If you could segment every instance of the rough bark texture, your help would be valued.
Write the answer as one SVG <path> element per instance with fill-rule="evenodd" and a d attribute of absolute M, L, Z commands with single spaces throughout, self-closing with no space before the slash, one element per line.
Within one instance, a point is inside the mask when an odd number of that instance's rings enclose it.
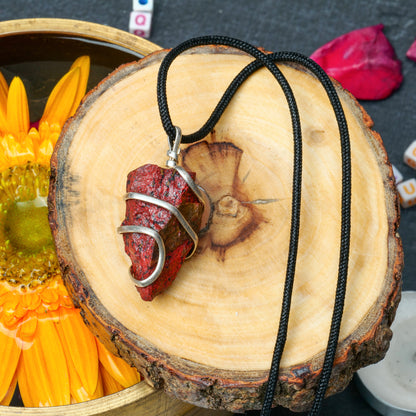
<path fill-rule="evenodd" d="M 202 141 L 184 148 L 182 162 L 187 169 L 196 172 L 198 181 L 209 194 L 214 210 L 195 256 L 185 263 L 173 285 L 151 303 L 143 302 L 134 291 L 128 275 L 129 259 L 124 253 L 122 239 L 115 231 L 124 216 L 123 186 L 127 172 L 145 163 L 161 163 L 165 160 L 166 138 L 159 121 L 155 93 L 157 71 L 164 51 L 117 70 L 89 95 L 73 120 L 66 125 L 53 155 L 49 204 L 51 224 L 64 277 L 74 301 L 82 308 L 85 321 L 106 345 L 137 367 L 149 383 L 181 399 L 201 406 L 240 412 L 261 407 L 277 330 L 286 264 L 290 214 L 293 149 L 292 129 L 286 103 L 279 87 L 267 71 L 261 69 L 242 86 L 212 133 Z M 300 242 L 288 335 L 274 403 L 303 412 L 310 407 L 321 369 L 332 310 L 338 268 L 341 176 L 339 136 L 331 107 L 323 89 L 313 75 L 297 67 L 281 64 L 280 68 L 291 84 L 299 106 L 303 136 L 303 179 Z M 339 345 L 328 394 L 344 390 L 356 369 L 383 359 L 391 337 L 390 325 L 399 301 L 403 254 L 398 233 L 399 209 L 391 166 L 379 135 L 372 130 L 372 121 L 352 96 L 336 84 L 350 128 L 352 156 L 352 234 L 347 294 Z M 173 122 L 186 133 L 193 132 L 203 124 L 233 77 L 252 59 L 227 48 L 201 47 L 176 59 L 168 78 L 168 98 Z"/>

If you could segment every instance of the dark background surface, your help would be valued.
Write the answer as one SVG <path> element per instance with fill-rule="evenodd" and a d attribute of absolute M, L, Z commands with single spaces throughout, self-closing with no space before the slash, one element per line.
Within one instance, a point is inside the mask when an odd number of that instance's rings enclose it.
<path fill-rule="evenodd" d="M 416 119 L 416 63 L 406 59 L 405 54 L 416 36 L 416 2 L 412 0 L 274 0 L 155 0 L 152 27 L 152 32 L 149 40 L 163 47 L 172 47 L 191 37 L 212 34 L 236 37 L 271 51 L 290 50 L 309 55 L 321 45 L 342 34 L 355 29 L 380 23 L 385 25 L 384 32 L 392 44 L 403 65 L 404 82 L 398 91 L 384 101 L 366 101 L 361 103 L 375 122 L 375 130 L 381 134 L 391 161 L 402 173 L 406 179 L 416 176 L 416 172 L 403 163 L 403 151 L 415 139 Z M 53 17 L 85 20 L 111 26 L 128 31 L 129 17 L 132 5 L 130 0 L 77 0 L 62 2 L 58 1 L 0 0 L 0 21 L 36 17 Z M 402 210 L 400 233 L 404 243 L 405 265 L 403 276 L 403 289 L 416 290 L 415 264 L 416 254 L 416 208 Z M 353 382 L 345 391 L 326 400 L 321 415 L 377 415 L 361 397 Z M 292 415 L 287 409 L 276 408 L 273 415 Z"/>

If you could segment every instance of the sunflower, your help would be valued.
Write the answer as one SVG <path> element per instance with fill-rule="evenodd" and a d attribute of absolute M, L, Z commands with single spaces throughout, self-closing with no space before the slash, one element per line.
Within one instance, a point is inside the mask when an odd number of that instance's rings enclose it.
<path fill-rule="evenodd" d="M 79 309 L 75 308 L 63 283 L 47 218 L 47 203 L 50 158 L 62 127 L 66 120 L 73 115 L 85 93 L 89 74 L 89 57 L 84 56 L 77 59 L 51 92 L 39 123 L 30 124 L 27 94 L 20 78 L 15 77 L 9 87 L 0 72 L 0 355 L 2 362 L 0 369 L 0 405 L 9 405 L 18 384 L 24 406 L 32 407 L 64 405 L 100 397 L 120 390 L 140 381 L 139 373 L 121 359 L 111 354 L 89 331 L 81 318 Z"/>

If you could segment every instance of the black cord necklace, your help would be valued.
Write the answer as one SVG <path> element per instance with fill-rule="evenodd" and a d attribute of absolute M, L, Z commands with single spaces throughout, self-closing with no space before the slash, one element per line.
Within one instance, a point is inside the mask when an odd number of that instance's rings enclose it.
<path fill-rule="evenodd" d="M 234 78 L 205 124 L 197 131 L 191 134 L 182 136 L 182 143 L 193 143 L 205 137 L 213 129 L 235 93 L 245 80 L 259 68 L 266 67 L 276 79 L 284 92 L 290 112 L 293 132 L 294 146 L 292 197 L 290 236 L 286 273 L 279 326 L 265 395 L 261 412 L 262 416 L 270 415 L 278 379 L 280 363 L 286 341 L 293 285 L 294 281 L 299 237 L 302 175 L 302 133 L 297 104 L 289 83 L 274 62 L 291 62 L 302 65 L 310 71 L 318 78 L 325 90 L 331 103 L 339 129 L 342 159 L 342 193 L 340 246 L 338 276 L 333 312 L 323 367 L 314 401 L 309 415 L 314 416 L 319 414 L 328 385 L 336 353 L 344 305 L 347 279 L 350 241 L 351 179 L 351 163 L 349 133 L 343 110 L 336 91 L 330 79 L 318 65 L 307 57 L 295 52 L 282 52 L 271 54 L 264 53 L 255 47 L 243 41 L 223 36 L 205 36 L 188 40 L 173 48 L 165 57 L 160 66 L 157 85 L 157 96 L 161 120 L 170 142 L 171 147 L 173 147 L 177 131 L 171 120 L 167 101 L 166 88 L 167 77 L 170 66 L 176 57 L 187 50 L 197 46 L 210 45 L 218 45 L 229 46 L 243 51 L 256 58 Z"/>

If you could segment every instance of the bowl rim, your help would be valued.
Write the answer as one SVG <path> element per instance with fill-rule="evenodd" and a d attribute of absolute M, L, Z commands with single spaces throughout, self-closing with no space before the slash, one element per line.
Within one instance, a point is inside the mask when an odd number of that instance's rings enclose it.
<path fill-rule="evenodd" d="M 153 395 L 159 395 L 163 391 L 156 391 L 144 381 L 140 381 L 139 383 L 115 393 L 92 400 L 67 405 L 57 406 L 33 407 L 7 406 L 0 406 L 0 415 L 5 416 L 16 416 L 20 415 L 31 416 L 56 416 L 61 413 L 67 416 L 96 416 L 101 415 L 103 411 L 116 410 L 133 404 L 142 399 L 148 399 Z"/>
<path fill-rule="evenodd" d="M 92 39 L 116 45 L 141 54 L 146 55 L 161 49 L 161 47 L 143 38 L 113 27 L 91 22 L 70 19 L 50 18 L 29 18 L 27 19 L 19 19 L 0 22 L 0 38 L 33 33 L 56 34 Z M 67 416 L 83 414 L 83 416 L 98 415 L 102 413 L 104 401 L 106 409 L 115 409 L 129 405 L 159 392 L 150 387 L 144 380 L 119 392 L 96 399 L 74 404 L 62 406 L 38 407 L 0 406 L 0 415 L 57 415 L 57 409 L 61 409 Z"/>
<path fill-rule="evenodd" d="M 78 36 L 97 40 L 114 44 L 127 49 L 146 55 L 161 49 L 161 47 L 143 38 L 117 28 L 96 23 L 72 19 L 50 18 L 29 18 L 27 19 L 17 19 L 0 22 L 0 38 L 9 36 L 35 33 L 56 34 Z"/>

